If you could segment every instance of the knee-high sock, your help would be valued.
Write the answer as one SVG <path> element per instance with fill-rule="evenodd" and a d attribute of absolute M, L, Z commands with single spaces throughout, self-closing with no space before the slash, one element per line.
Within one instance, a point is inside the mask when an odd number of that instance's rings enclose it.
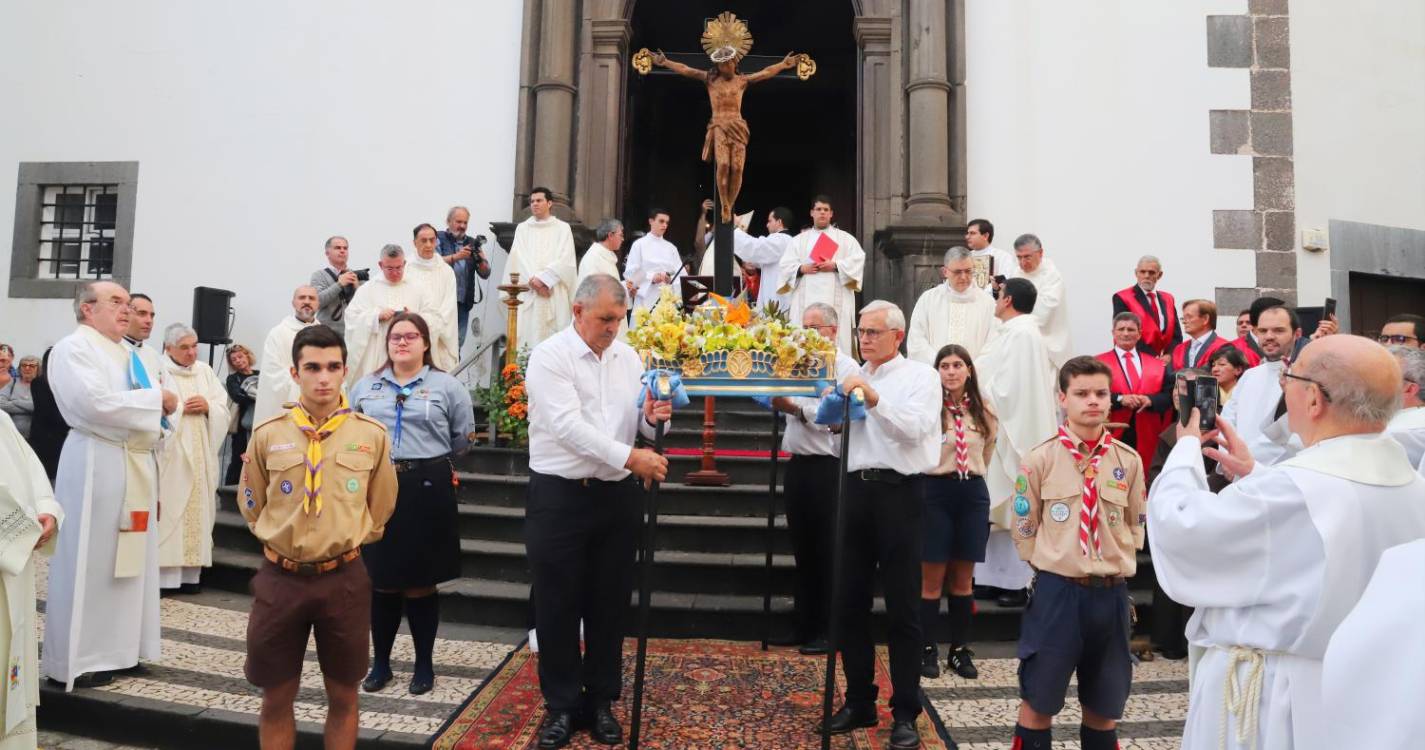
<path fill-rule="evenodd" d="M 920 612 L 923 646 L 935 646 L 936 623 L 939 615 L 939 598 L 931 599 L 921 598 L 920 603 Z"/>
<path fill-rule="evenodd" d="M 1052 729 L 1034 730 L 1026 728 L 1016 723 L 1012 750 L 1050 750 L 1052 743 Z"/>
<path fill-rule="evenodd" d="M 971 627 L 973 608 L 973 595 L 960 596 L 951 594 L 948 598 L 948 609 L 950 628 L 950 643 L 953 648 L 968 645 L 971 639 Z"/>
<path fill-rule="evenodd" d="M 396 634 L 399 628 L 402 616 L 403 598 L 400 593 L 387 593 L 372 590 L 371 625 L 374 658 L 372 670 L 390 672 L 390 657 Z"/>
<path fill-rule="evenodd" d="M 414 644 L 415 658 L 414 672 L 415 676 L 433 677 L 433 649 L 439 621 L 438 594 L 433 594 L 423 597 L 406 599 L 405 603 L 407 620 Z"/>
<path fill-rule="evenodd" d="M 1082 750 L 1119 750 L 1116 729 L 1104 730 L 1096 730 L 1082 724 L 1080 728 L 1081 746 Z"/>

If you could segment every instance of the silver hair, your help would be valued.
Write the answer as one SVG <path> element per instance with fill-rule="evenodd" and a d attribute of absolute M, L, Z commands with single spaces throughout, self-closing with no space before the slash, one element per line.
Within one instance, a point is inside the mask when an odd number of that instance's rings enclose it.
<path fill-rule="evenodd" d="M 1403 381 L 1409 382 L 1425 387 L 1425 349 L 1420 349 L 1398 345 L 1388 347 L 1389 352 L 1395 356 L 1401 368 Z"/>
<path fill-rule="evenodd" d="M 972 254 L 969 249 L 961 246 L 955 246 L 946 251 L 944 258 L 944 266 L 948 267 L 953 262 L 973 258 Z"/>
<path fill-rule="evenodd" d="M 191 327 L 183 323 L 173 323 L 165 328 L 163 342 L 165 349 L 176 345 L 185 338 L 192 336 L 196 338 L 196 331 Z"/>
<path fill-rule="evenodd" d="M 907 325 L 901 308 L 894 303 L 884 300 L 873 300 L 862 307 L 858 314 L 862 316 L 873 313 L 885 311 L 887 329 L 904 331 Z"/>
<path fill-rule="evenodd" d="M 1042 250 L 1042 243 L 1037 235 L 1030 233 L 1026 233 L 1018 236 L 1013 243 L 1013 247 L 1017 249 L 1023 246 L 1031 245 L 1037 250 Z"/>
<path fill-rule="evenodd" d="M 41 363 L 40 357 L 33 355 L 25 355 L 18 360 L 17 367 L 22 367 L 30 363 L 37 365 Z"/>
<path fill-rule="evenodd" d="M 82 305 L 88 304 L 92 305 L 98 303 L 97 285 L 104 282 L 94 281 L 81 286 L 77 289 L 73 305 L 73 309 L 75 314 L 76 322 L 84 323 L 84 315 L 82 311 Z"/>
<path fill-rule="evenodd" d="M 593 302 L 601 296 L 605 294 L 613 296 L 620 302 L 627 303 L 627 291 L 622 282 L 609 274 L 597 273 L 586 277 L 578 285 L 574 293 L 573 303 L 586 305 Z"/>
<path fill-rule="evenodd" d="M 457 205 L 452 207 L 447 211 L 446 218 L 447 225 L 451 222 L 453 216 L 456 211 L 465 211 L 468 217 L 471 212 L 466 206 Z"/>
<path fill-rule="evenodd" d="M 1301 376 L 1312 380 L 1329 395 L 1331 407 L 1347 419 L 1359 424 L 1383 427 L 1401 407 L 1403 395 L 1399 387 L 1392 388 L 1387 392 L 1379 392 L 1372 389 L 1354 368 L 1354 362 L 1333 352 L 1326 352 L 1294 367 L 1303 371 Z"/>
<path fill-rule="evenodd" d="M 817 302 L 807 305 L 803 312 L 803 320 L 808 312 L 816 312 L 820 314 L 824 325 L 839 326 L 839 316 L 835 308 L 829 304 L 822 302 Z"/>
<path fill-rule="evenodd" d="M 400 245 L 394 244 L 385 244 L 380 251 L 380 257 L 384 259 L 404 258 L 404 251 Z"/>
<path fill-rule="evenodd" d="M 1161 271 L 1163 265 L 1158 257 L 1151 255 L 1144 255 L 1138 260 L 1136 265 L 1141 265 L 1145 263 L 1151 263 L 1157 266 Z"/>
<path fill-rule="evenodd" d="M 348 242 L 349 247 L 349 241 L 345 236 L 335 235 L 328 238 L 324 244 L 324 249 L 329 250 L 331 249 L 333 243 L 338 240 Z"/>
<path fill-rule="evenodd" d="M 594 237 L 597 242 L 602 242 L 614 233 L 624 228 L 624 224 L 620 220 L 611 218 L 607 218 L 600 222 L 596 228 L 594 233 Z"/>

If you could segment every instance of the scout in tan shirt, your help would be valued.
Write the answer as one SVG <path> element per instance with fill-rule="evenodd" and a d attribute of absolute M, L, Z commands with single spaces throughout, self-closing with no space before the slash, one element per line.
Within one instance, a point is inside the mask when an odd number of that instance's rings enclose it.
<path fill-rule="evenodd" d="M 1145 485 L 1140 458 L 1130 446 L 1114 440 L 1104 427 L 1111 404 L 1111 375 L 1106 364 L 1096 358 L 1079 356 L 1067 361 L 1058 373 L 1059 403 L 1068 418 L 1056 435 L 1027 453 L 1015 484 L 1013 537 L 1021 557 L 1037 570 L 1032 596 L 1023 618 L 1018 648 L 1021 703 L 1015 734 L 1016 748 L 1050 748 L 1052 718 L 1063 708 L 1070 678 L 1077 672 L 1083 719 L 1079 739 L 1084 750 L 1117 748 L 1116 722 L 1121 716 L 1131 687 L 1130 618 L 1126 579 L 1136 571 L 1135 551 L 1144 545 Z"/>

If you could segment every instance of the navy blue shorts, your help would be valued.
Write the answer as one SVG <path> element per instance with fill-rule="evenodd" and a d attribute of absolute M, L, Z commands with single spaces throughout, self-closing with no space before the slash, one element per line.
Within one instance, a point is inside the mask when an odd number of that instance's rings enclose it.
<path fill-rule="evenodd" d="M 1018 650 L 1020 695 L 1036 712 L 1055 716 L 1062 710 L 1071 676 L 1077 673 L 1079 701 L 1086 709 L 1107 719 L 1120 719 L 1131 688 L 1132 662 L 1129 647 L 1131 627 L 1127 585 L 1123 584 L 1108 588 L 1083 586 L 1052 573 L 1040 571 L 1022 621 Z"/>
<path fill-rule="evenodd" d="M 920 480 L 924 507 L 922 561 L 939 563 L 953 560 L 984 562 L 989 534 L 989 495 L 984 479 L 976 476 L 962 481 L 953 473 L 949 475 L 925 475 Z"/>

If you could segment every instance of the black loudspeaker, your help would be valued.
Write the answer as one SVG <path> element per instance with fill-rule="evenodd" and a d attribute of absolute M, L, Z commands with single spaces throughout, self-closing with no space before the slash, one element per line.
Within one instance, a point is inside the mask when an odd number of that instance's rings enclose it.
<path fill-rule="evenodd" d="M 230 334 L 231 300 L 236 294 L 231 291 L 200 286 L 194 289 L 192 321 L 192 325 L 201 344 L 227 344 L 231 342 Z"/>

